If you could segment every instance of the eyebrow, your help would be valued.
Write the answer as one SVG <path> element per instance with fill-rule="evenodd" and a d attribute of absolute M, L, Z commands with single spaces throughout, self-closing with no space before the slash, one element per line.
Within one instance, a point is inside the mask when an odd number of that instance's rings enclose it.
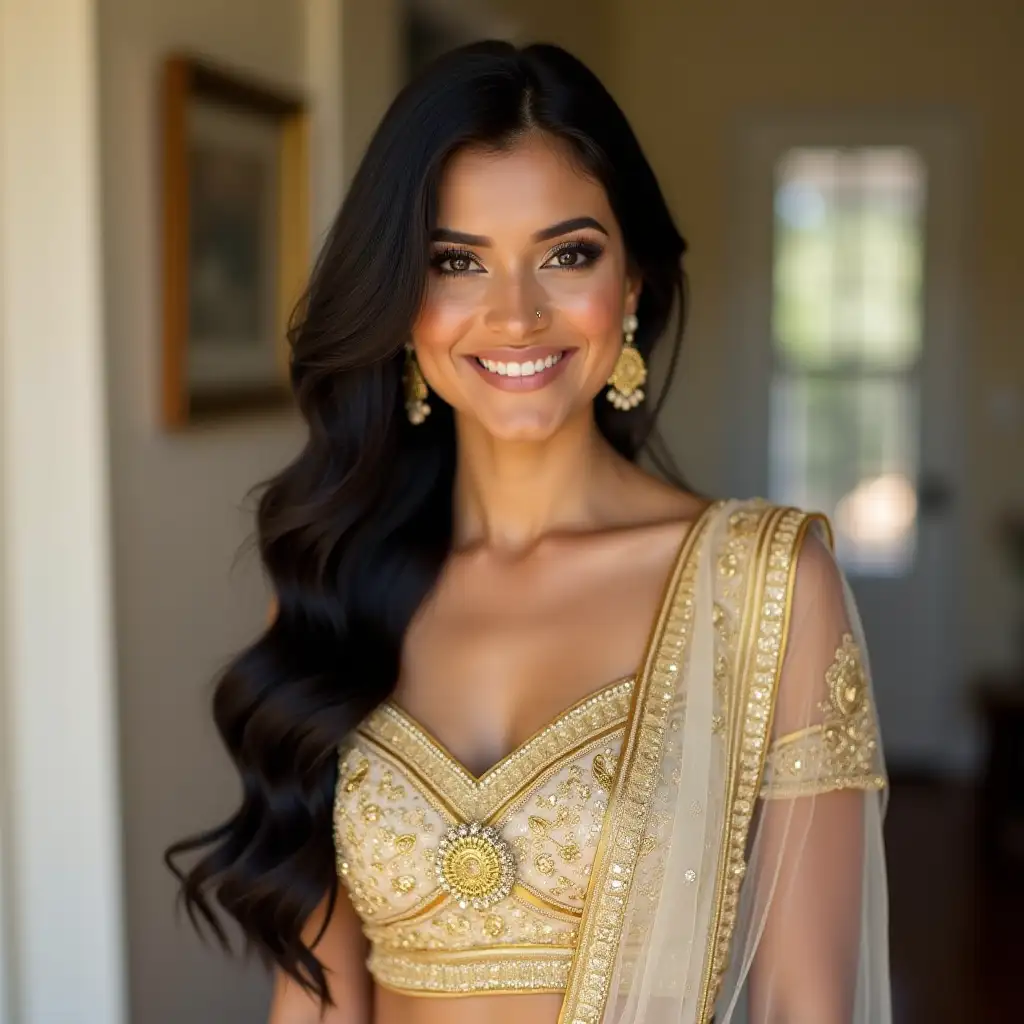
<path fill-rule="evenodd" d="M 567 233 L 585 228 L 594 229 L 609 237 L 609 231 L 597 220 L 588 216 L 583 216 L 565 220 L 538 231 L 532 236 L 535 242 L 546 241 Z M 443 242 L 461 244 L 485 248 L 493 245 L 493 240 L 486 236 L 474 235 L 446 228 L 439 228 L 432 232 L 431 238 L 432 242 Z"/>

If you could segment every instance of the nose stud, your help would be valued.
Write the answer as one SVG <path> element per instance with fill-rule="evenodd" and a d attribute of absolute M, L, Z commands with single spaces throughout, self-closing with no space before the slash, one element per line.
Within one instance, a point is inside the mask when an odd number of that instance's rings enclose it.
<path fill-rule="evenodd" d="M 540 309 L 536 309 L 538 310 L 535 310 L 535 315 L 538 320 L 542 317 L 542 312 Z"/>

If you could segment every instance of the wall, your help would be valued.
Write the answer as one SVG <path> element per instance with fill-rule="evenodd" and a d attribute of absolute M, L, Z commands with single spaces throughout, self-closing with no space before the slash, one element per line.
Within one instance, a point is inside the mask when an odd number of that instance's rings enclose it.
<path fill-rule="evenodd" d="M 402 83 L 401 10 L 404 0 L 377 0 L 373 3 L 366 3 L 361 0 L 342 0 L 342 57 L 343 151 L 345 155 L 345 180 L 349 180 L 381 117 Z"/>
<path fill-rule="evenodd" d="M 344 25 L 342 67 L 344 144 L 347 177 L 350 177 L 375 128 L 404 78 L 401 17 L 407 0 L 342 0 Z M 473 0 L 434 0 L 435 6 L 453 11 L 483 35 L 495 35 L 523 43 L 538 41 L 559 43 L 569 48 L 602 75 L 612 65 L 606 28 L 609 5 L 607 0 L 563 0 L 557 4 L 541 0 L 492 0 L 486 4 Z"/>
<path fill-rule="evenodd" d="M 266 597 L 252 556 L 232 567 L 232 558 L 252 526 L 243 499 L 247 489 L 285 464 L 301 439 L 297 425 L 287 419 L 253 419 L 168 437 L 158 429 L 160 325 L 160 208 L 158 78 L 161 58 L 172 49 L 195 51 L 295 89 L 305 86 L 304 4 L 285 0 L 101 0 L 103 211 L 120 698 L 127 912 L 130 964 L 131 1019 L 142 1024 L 226 1024 L 259 1021 L 265 1012 L 266 985 L 258 968 L 246 969 L 201 944 L 172 914 L 173 885 L 160 857 L 169 841 L 221 821 L 237 802 L 237 782 L 214 734 L 209 711 L 210 684 L 218 666 L 254 633 L 264 613 Z"/>
<path fill-rule="evenodd" d="M 594 72 L 603 78 L 608 78 L 613 68 L 615 42 L 609 32 L 612 4 L 607 0 L 563 0 L 557 3 L 546 0 L 499 0 L 494 7 L 513 24 L 516 42 L 550 42 L 563 46 L 589 65 Z"/>
<path fill-rule="evenodd" d="M 961 340 L 967 371 L 964 396 L 968 476 L 964 504 L 965 630 L 968 667 L 1008 660 L 1016 604 L 993 537 L 993 519 L 1010 503 L 1024 504 L 1024 425 L 1018 405 L 1016 426 L 999 427 L 989 405 L 1000 385 L 1011 385 L 1024 394 L 1024 291 L 1020 284 L 1020 240 L 1024 235 L 1024 136 L 1017 128 L 1024 87 L 1024 6 L 1015 0 L 911 0 L 877 5 L 841 0 L 825 5 L 807 0 L 782 0 L 768 5 L 734 0 L 696 0 L 683 4 L 619 0 L 613 5 L 610 32 L 615 44 L 611 83 L 643 143 L 691 246 L 689 265 L 693 302 L 679 389 L 666 421 L 680 459 L 698 484 L 714 492 L 724 479 L 725 419 L 743 412 L 729 408 L 730 381 L 723 343 L 729 320 L 729 134 L 741 111 L 865 107 L 946 107 L 958 111 L 977 133 L 976 190 L 969 198 L 973 225 L 967 286 L 971 329 Z"/>
<path fill-rule="evenodd" d="M 53 0 L 45 4 L 0 0 L 0 847 L 0 1020 L 28 1024 L 120 1024 L 124 1019 L 123 936 L 111 617 L 110 528 L 102 331 L 95 6 L 92 0 Z"/>

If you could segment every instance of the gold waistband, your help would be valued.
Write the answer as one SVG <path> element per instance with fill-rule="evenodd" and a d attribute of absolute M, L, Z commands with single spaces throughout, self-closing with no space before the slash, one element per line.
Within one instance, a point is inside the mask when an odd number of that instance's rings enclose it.
<path fill-rule="evenodd" d="M 571 948 L 533 945 L 511 945 L 454 951 L 437 950 L 392 952 L 372 947 L 367 966 L 375 981 L 384 987 L 409 994 L 455 996 L 494 993 L 559 993 L 565 990 L 573 952 Z"/>

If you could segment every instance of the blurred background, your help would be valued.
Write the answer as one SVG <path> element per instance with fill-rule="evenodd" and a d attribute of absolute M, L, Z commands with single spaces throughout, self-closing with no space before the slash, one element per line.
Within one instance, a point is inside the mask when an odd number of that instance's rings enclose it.
<path fill-rule="evenodd" d="M 214 673 L 263 623 L 268 593 L 252 554 L 236 557 L 252 526 L 246 490 L 284 465 L 302 441 L 297 416 L 272 402 L 221 402 L 219 415 L 181 415 L 180 351 L 175 348 L 173 243 L 187 209 L 173 206 L 166 59 L 182 52 L 299 99 L 302 146 L 281 156 L 257 129 L 209 128 L 257 152 L 308 219 L 314 252 L 386 104 L 422 61 L 481 35 L 562 43 L 592 66 L 630 117 L 686 239 L 692 299 L 682 366 L 662 425 L 672 451 L 696 488 L 717 495 L 758 495 L 828 511 L 866 624 L 892 784 L 888 823 L 893 979 L 898 1024 L 1023 1020 L 1024 904 L 1024 130 L 1024 5 L 1018 0 L 831 0 L 559 0 L 0 0 L 0 966 L 1 1024 L 247 1024 L 264 1019 L 269 986 L 259 966 L 225 959 L 176 920 L 163 847 L 234 810 L 238 786 L 208 719 Z M 210 373 L 259 374 L 258 362 L 216 352 Z M 276 248 L 281 269 L 307 251 L 298 243 Z"/>

